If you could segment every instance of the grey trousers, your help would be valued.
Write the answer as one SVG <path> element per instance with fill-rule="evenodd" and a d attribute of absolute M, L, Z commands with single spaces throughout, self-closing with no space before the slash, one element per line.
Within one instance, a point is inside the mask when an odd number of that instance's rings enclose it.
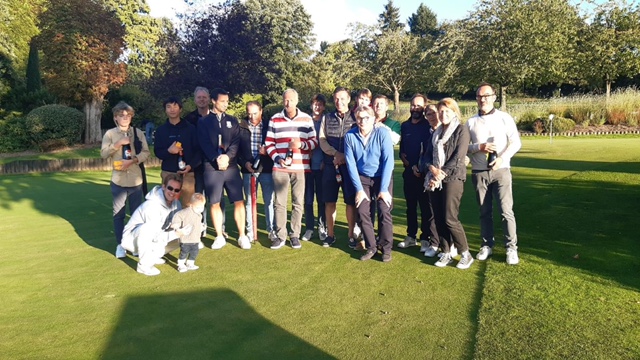
<path fill-rule="evenodd" d="M 287 237 L 287 210 L 289 189 L 291 189 L 292 205 L 291 219 L 290 222 L 292 238 L 299 238 L 301 230 L 304 200 L 305 184 L 305 174 L 303 171 L 295 172 L 273 171 L 274 195 L 275 195 L 274 206 L 274 229 L 278 238 L 285 241 Z"/>
<path fill-rule="evenodd" d="M 517 249 L 516 219 L 513 210 L 512 177 L 509 167 L 503 169 L 483 171 L 472 171 L 472 179 L 476 192 L 477 200 L 480 207 L 480 219 L 482 242 L 482 246 L 494 247 L 493 206 L 492 200 L 494 199 L 498 205 L 501 216 L 505 247 L 508 248 Z"/>

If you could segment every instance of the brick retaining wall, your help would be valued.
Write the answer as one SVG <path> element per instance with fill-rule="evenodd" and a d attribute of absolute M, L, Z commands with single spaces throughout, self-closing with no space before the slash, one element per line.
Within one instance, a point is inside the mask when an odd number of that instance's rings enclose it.
<path fill-rule="evenodd" d="M 0 174 L 18 174 L 37 173 L 60 172 L 95 171 L 110 171 L 112 167 L 110 159 L 94 158 L 88 158 L 84 159 L 69 159 L 47 160 L 20 160 L 0 165 Z M 145 166 L 150 167 L 159 167 L 161 162 L 159 159 L 154 157 L 149 159 L 145 162 Z"/>

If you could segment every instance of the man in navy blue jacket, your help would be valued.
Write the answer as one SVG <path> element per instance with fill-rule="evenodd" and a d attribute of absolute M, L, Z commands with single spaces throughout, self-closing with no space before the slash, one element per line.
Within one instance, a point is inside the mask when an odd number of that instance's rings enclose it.
<path fill-rule="evenodd" d="M 211 249 L 219 249 L 226 245 L 226 241 L 223 235 L 223 216 L 220 203 L 225 190 L 230 201 L 234 204 L 234 216 L 239 234 L 238 245 L 245 250 L 251 248 L 251 243 L 245 234 L 245 212 L 243 196 L 242 181 L 238 167 L 237 159 L 240 149 L 240 130 L 238 120 L 234 117 L 225 113 L 229 103 L 229 94 L 223 89 L 214 89 L 211 94 L 213 105 L 213 113 L 198 120 L 197 132 L 200 146 L 203 155 L 205 192 L 209 200 L 211 217 L 217 235 Z"/>
<path fill-rule="evenodd" d="M 161 168 L 161 177 L 163 181 L 170 174 L 177 174 L 182 176 L 183 180 L 181 195 L 181 201 L 184 208 L 195 191 L 195 179 L 193 170 L 201 163 L 199 153 L 199 149 L 195 127 L 187 121 L 182 119 L 180 115 L 182 108 L 182 102 L 176 97 L 170 97 L 164 101 L 163 105 L 168 118 L 165 123 L 156 130 L 154 149 L 155 155 L 162 161 Z"/>

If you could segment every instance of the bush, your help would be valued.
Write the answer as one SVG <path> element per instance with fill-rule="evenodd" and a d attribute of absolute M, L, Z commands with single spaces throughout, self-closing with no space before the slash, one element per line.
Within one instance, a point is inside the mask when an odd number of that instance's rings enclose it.
<path fill-rule="evenodd" d="M 76 109 L 61 105 L 47 105 L 35 109 L 28 114 L 26 118 L 26 126 L 33 144 L 42 151 L 46 151 L 61 147 L 68 146 L 80 142 L 84 128 L 84 117 L 83 113 Z"/>
<path fill-rule="evenodd" d="M 7 94 L 3 101 L 6 109 L 27 113 L 38 107 L 51 104 L 55 104 L 57 101 L 56 97 L 45 89 L 41 89 L 36 91 L 28 92 L 24 86 L 20 86 L 13 89 Z"/>
<path fill-rule="evenodd" d="M 163 100 L 156 100 L 153 96 L 138 86 L 134 85 L 125 85 L 118 89 L 111 90 L 106 96 L 101 121 L 101 128 L 106 129 L 114 127 L 114 121 L 112 109 L 119 101 L 124 101 L 134 108 L 135 113 L 135 117 L 132 121 L 134 126 L 138 126 L 145 119 L 149 119 L 157 125 L 162 123 L 166 119 L 166 115 L 162 105 Z"/>
<path fill-rule="evenodd" d="M 31 144 L 29 135 L 25 125 L 25 120 L 21 113 L 17 112 L 11 112 L 0 121 L 0 153 L 15 152 L 27 150 L 29 149 Z"/>
<path fill-rule="evenodd" d="M 561 117 L 555 117 L 553 120 L 553 132 L 556 133 L 560 133 L 570 131 L 574 129 L 576 125 L 576 123 L 572 120 L 567 118 Z M 545 125 L 548 127 L 548 121 Z M 549 129 L 547 128 L 546 131 L 549 132 Z"/>

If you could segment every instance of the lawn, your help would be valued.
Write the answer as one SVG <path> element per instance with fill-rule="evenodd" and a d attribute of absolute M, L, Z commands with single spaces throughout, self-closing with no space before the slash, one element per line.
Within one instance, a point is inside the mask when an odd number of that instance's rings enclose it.
<path fill-rule="evenodd" d="M 3 290 L 0 320 L 0 352 L 2 359 L 248 359 L 300 358 L 379 359 L 640 359 L 640 266 L 637 230 L 640 194 L 640 138 L 605 139 L 601 138 L 555 139 L 553 144 L 542 138 L 524 140 L 523 148 L 513 161 L 515 209 L 518 222 L 521 264 L 507 267 L 503 249 L 498 248 L 488 262 L 475 262 L 469 270 L 435 267 L 414 248 L 396 251 L 389 265 L 378 260 L 359 262 L 359 254 L 347 248 L 344 216 L 338 217 L 339 246 L 323 249 L 318 240 L 302 244 L 302 249 L 269 250 L 264 232 L 260 235 L 261 244 L 246 252 L 231 242 L 221 250 L 202 249 L 197 261 L 202 269 L 182 274 L 175 271 L 175 252 L 168 256 L 169 264 L 160 266 L 161 275 L 149 278 L 135 273 L 135 259 L 115 260 L 111 218 L 111 202 L 108 173 L 66 173 L 1 177 L 0 182 L 0 228 L 5 238 L 0 244 L 0 285 Z M 468 180 L 460 214 L 474 255 L 479 247 L 477 205 Z M 396 169 L 394 222 L 396 242 L 402 240 L 406 228 L 400 169 Z M 150 183 L 159 182 L 158 170 L 150 170 Z M 237 236 L 230 215 L 227 222 L 233 239 Z M 210 234 L 204 244 L 213 242 Z"/>

